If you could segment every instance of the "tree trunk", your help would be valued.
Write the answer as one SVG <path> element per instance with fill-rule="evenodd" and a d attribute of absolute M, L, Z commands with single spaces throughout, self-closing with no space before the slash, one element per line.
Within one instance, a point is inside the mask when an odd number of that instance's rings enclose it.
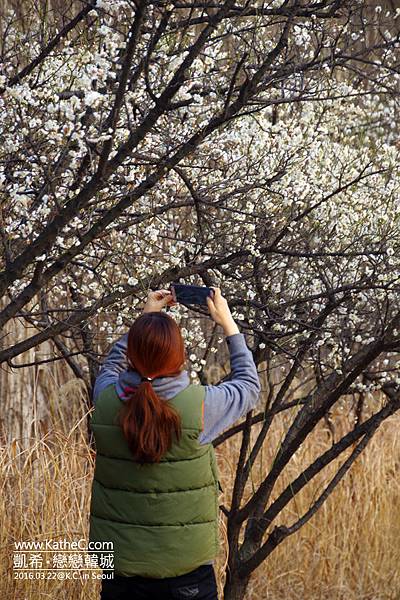
<path fill-rule="evenodd" d="M 234 574 L 231 577 L 227 571 L 226 583 L 225 581 L 223 600 L 243 600 L 246 592 L 250 577 L 247 577 L 244 579 L 239 578 L 238 576 Z"/>

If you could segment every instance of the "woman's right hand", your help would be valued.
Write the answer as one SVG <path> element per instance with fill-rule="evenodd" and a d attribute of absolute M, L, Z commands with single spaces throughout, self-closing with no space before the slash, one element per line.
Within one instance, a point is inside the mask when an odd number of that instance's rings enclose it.
<path fill-rule="evenodd" d="M 229 331 L 229 333 L 239 331 L 233 318 L 226 299 L 222 295 L 219 287 L 212 287 L 214 294 L 212 299 L 211 296 L 207 296 L 206 300 L 211 317 L 215 322 L 224 328 L 225 332 Z"/>

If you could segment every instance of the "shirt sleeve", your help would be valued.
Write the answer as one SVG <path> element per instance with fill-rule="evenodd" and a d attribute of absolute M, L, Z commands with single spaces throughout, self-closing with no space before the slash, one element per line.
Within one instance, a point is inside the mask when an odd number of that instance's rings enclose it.
<path fill-rule="evenodd" d="M 201 444 L 211 443 L 217 436 L 257 405 L 261 389 L 257 369 L 251 351 L 247 346 L 244 334 L 238 333 L 226 337 L 230 355 L 231 380 L 215 385 L 205 385 L 204 412 L 204 429 L 200 434 L 198 440 Z"/>
<path fill-rule="evenodd" d="M 127 348 L 128 332 L 115 342 L 107 356 L 101 368 L 95 381 L 93 392 L 93 404 L 95 403 L 100 392 L 109 385 L 118 381 L 119 375 L 122 372 L 127 370 L 128 366 L 126 352 Z"/>

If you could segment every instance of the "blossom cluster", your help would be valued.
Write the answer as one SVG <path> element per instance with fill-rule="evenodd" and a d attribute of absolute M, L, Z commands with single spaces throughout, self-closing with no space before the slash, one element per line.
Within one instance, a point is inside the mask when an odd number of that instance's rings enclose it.
<path fill-rule="evenodd" d="M 209 262 L 215 282 L 232 301 L 233 315 L 261 351 L 271 344 L 275 351 L 292 353 L 311 334 L 310 322 L 325 308 L 329 291 L 353 289 L 352 297 L 326 319 L 309 355 L 310 364 L 318 358 L 323 373 L 343 370 L 350 355 L 374 338 L 373 331 L 383 312 L 390 316 L 399 304 L 400 250 L 400 170 L 398 158 L 398 107 L 395 99 L 378 86 L 377 93 L 362 94 L 351 81 L 333 77 L 327 63 L 306 82 L 295 72 L 281 85 L 271 85 L 259 109 L 240 115 L 207 135 L 196 149 L 141 194 L 134 194 L 165 158 L 172 155 L 223 110 L 234 64 L 229 70 L 230 52 L 222 36 L 214 36 L 192 64 L 172 100 L 177 106 L 160 114 L 155 124 L 109 175 L 90 200 L 65 225 L 48 248 L 36 258 L 9 289 L 11 300 L 24 290 L 39 262 L 50 267 L 69 251 L 73 253 L 97 221 L 132 194 L 132 200 L 50 282 L 46 291 L 51 305 L 76 308 L 71 291 L 79 291 L 80 301 L 89 305 L 110 293 L 132 291 L 132 301 L 118 301 L 97 313 L 98 330 L 109 343 L 138 311 L 152 278 L 161 276 L 169 269 Z M 159 97 L 187 56 L 196 32 L 188 28 L 184 42 L 170 34 L 161 38 L 145 75 L 133 79 L 151 40 L 147 31 L 139 39 L 130 70 L 133 84 L 127 86 L 115 129 L 106 124 L 115 100 L 127 38 L 122 27 L 132 20 L 131 3 L 96 0 L 93 41 L 79 44 L 67 39 L 43 61 L 40 72 L 7 87 L 13 68 L 12 59 L 1 76 L 0 123 L 2 147 L 0 187 L 4 201 L 3 222 L 11 259 L 39 238 L 57 215 L 78 197 L 95 176 L 104 143 L 112 140 L 108 161 L 116 160 L 154 108 L 154 97 Z M 187 326 L 188 310 L 180 306 L 174 314 L 182 323 L 194 375 L 206 365 L 205 318 L 201 313 Z M 289 44 L 304 60 L 311 56 L 313 40 L 321 25 L 310 18 L 294 25 Z M 271 50 L 279 37 L 271 24 L 271 37 L 258 35 L 247 73 L 255 73 L 259 58 Z M 37 42 L 27 49 L 32 60 L 41 50 Z M 240 25 L 230 22 L 222 27 L 233 35 Z M 328 46 L 334 40 L 333 28 L 323 37 Z M 13 30 L 14 44 L 22 34 Z M 210 352 L 219 350 L 217 337 Z M 299 94 L 299 101 L 289 101 L 293 94 Z M 195 275 L 187 281 L 201 283 Z M 388 65 L 394 58 L 386 55 Z"/>

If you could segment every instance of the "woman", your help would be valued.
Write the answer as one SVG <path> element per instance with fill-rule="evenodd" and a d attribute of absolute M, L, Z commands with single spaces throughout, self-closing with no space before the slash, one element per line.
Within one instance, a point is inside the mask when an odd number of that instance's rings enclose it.
<path fill-rule="evenodd" d="M 218 551 L 218 471 L 212 442 L 219 434 L 256 405 L 260 390 L 259 379 L 252 355 L 230 312 L 228 305 L 219 288 L 213 288 L 214 296 L 207 298 L 208 309 L 213 320 L 223 328 L 230 354 L 231 380 L 217 385 L 191 385 L 188 373 L 184 368 L 186 359 L 183 339 L 176 321 L 162 309 L 175 303 L 169 290 L 150 291 L 143 311 L 130 328 L 114 345 L 104 363 L 96 380 L 93 394 L 95 406 L 91 421 L 96 443 L 96 461 L 90 509 L 90 542 L 112 542 L 114 553 L 114 579 L 102 579 L 101 600 L 164 600 L 173 599 L 218 600 L 213 564 Z"/>

